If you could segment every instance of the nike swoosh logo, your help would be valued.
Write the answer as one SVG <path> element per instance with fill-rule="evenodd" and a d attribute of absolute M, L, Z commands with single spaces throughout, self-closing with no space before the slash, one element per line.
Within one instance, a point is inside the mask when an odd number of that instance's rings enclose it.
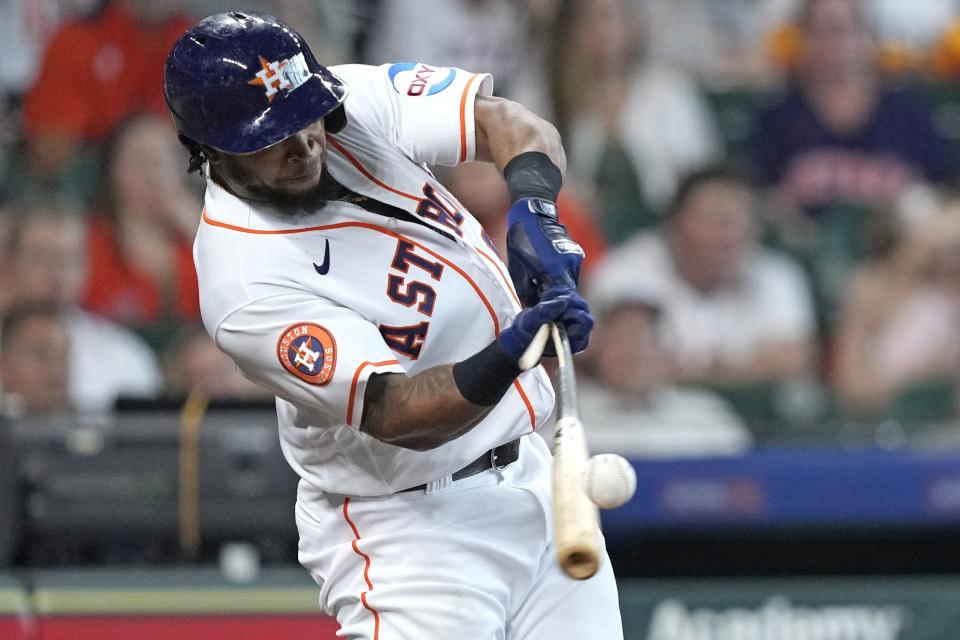
<path fill-rule="evenodd" d="M 314 267 L 317 273 L 321 275 L 326 275 L 329 270 L 330 262 L 329 239 L 325 239 L 325 250 L 323 260 L 320 265 L 314 263 Z"/>

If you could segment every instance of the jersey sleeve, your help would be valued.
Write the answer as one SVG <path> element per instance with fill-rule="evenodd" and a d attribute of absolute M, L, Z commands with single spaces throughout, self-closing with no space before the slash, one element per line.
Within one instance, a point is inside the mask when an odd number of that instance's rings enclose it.
<path fill-rule="evenodd" d="M 216 328 L 214 338 L 221 349 L 233 359 L 239 369 L 247 378 L 293 404 L 329 416 L 329 426 L 345 424 L 358 427 L 363 411 L 363 398 L 367 381 L 372 373 L 404 372 L 395 356 L 385 344 L 376 326 L 349 309 L 306 294 L 286 294 L 254 301 L 229 314 Z"/>
<path fill-rule="evenodd" d="M 362 75 L 362 90 L 369 94 L 362 98 L 351 96 L 354 101 L 369 100 L 364 110 L 380 111 L 379 125 L 410 158 L 419 163 L 451 165 L 474 160 L 476 152 L 476 128 L 474 116 L 474 104 L 478 94 L 491 95 L 494 82 L 489 74 L 476 74 L 457 68 L 418 63 L 394 63 L 370 69 L 374 73 Z"/>

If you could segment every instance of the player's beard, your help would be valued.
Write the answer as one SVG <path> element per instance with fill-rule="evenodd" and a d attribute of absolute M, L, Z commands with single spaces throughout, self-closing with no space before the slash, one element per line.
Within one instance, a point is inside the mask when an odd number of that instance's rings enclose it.
<path fill-rule="evenodd" d="M 317 185 L 303 191 L 293 191 L 261 185 L 248 185 L 246 188 L 251 199 L 265 203 L 269 205 L 282 215 L 292 217 L 299 217 L 311 215 L 324 208 L 326 204 L 340 196 L 343 191 L 343 187 L 333 179 L 324 163 Z"/>
<path fill-rule="evenodd" d="M 312 215 L 343 194 L 344 188 L 332 178 L 324 162 L 317 184 L 305 190 L 295 191 L 259 184 L 252 184 L 255 180 L 253 175 L 237 163 L 224 162 L 220 164 L 215 172 L 224 174 L 230 178 L 230 183 L 243 185 L 243 193 L 232 192 L 242 199 L 268 206 L 284 217 L 302 217 Z"/>

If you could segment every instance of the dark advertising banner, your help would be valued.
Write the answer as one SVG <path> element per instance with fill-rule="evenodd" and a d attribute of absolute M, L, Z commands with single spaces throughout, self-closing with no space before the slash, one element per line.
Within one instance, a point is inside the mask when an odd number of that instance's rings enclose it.
<path fill-rule="evenodd" d="M 933 526 L 957 526 L 960 522 L 960 449 L 941 451 L 854 449 L 787 446 L 764 448 L 741 456 L 683 459 L 634 460 L 638 491 L 625 507 L 603 512 L 604 532 L 611 539 L 664 528 L 736 527 L 920 525 Z"/>
<path fill-rule="evenodd" d="M 960 640 L 960 579 L 936 578 L 874 578 L 852 579 L 811 578 L 790 580 L 773 579 L 624 581 L 619 585 L 625 637 L 629 640 Z"/>

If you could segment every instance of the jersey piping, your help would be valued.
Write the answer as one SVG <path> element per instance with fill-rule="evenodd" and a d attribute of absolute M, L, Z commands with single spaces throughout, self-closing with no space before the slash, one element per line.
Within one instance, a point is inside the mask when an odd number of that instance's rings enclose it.
<path fill-rule="evenodd" d="M 506 287 L 510 292 L 515 301 L 520 305 L 520 301 L 512 285 L 503 272 L 499 264 L 490 256 L 479 248 L 474 248 L 483 258 L 489 262 L 491 266 L 495 268 Z"/>
<path fill-rule="evenodd" d="M 460 108 L 460 155 L 459 160 L 461 163 L 466 161 L 467 151 L 466 120 L 466 106 L 468 97 L 470 94 L 470 88 L 478 76 L 475 73 L 468 81 L 461 95 Z"/>
<path fill-rule="evenodd" d="M 360 534 L 355 524 L 351 519 L 348 512 L 348 506 L 351 498 L 345 498 L 342 511 L 344 518 L 355 536 L 351 544 L 353 551 L 363 559 L 365 563 L 363 573 L 363 577 L 368 590 L 361 592 L 360 598 L 364 608 L 371 612 L 374 618 L 374 631 L 373 640 L 379 640 L 380 617 L 379 612 L 368 603 L 367 596 L 374 588 L 369 576 L 369 572 L 371 567 L 371 560 L 369 556 L 361 551 L 357 544 L 361 538 Z"/>
<path fill-rule="evenodd" d="M 394 359 L 377 362 L 365 361 L 359 365 L 355 371 L 351 384 L 349 394 L 346 421 L 348 426 L 352 426 L 353 411 L 355 403 L 356 390 L 361 372 L 366 366 L 379 367 L 396 364 L 399 365 L 399 361 Z"/>
<path fill-rule="evenodd" d="M 397 189 L 386 184 L 379 180 L 372 174 L 351 154 L 338 142 L 332 136 L 328 135 L 325 139 L 338 151 L 351 162 L 358 171 L 378 186 L 395 194 L 415 201 L 419 202 L 423 199 Z"/>
<path fill-rule="evenodd" d="M 530 401 L 522 387 L 522 385 L 518 379 L 514 379 L 513 384 L 518 392 L 527 410 L 531 420 L 531 432 L 536 431 L 536 421 L 535 412 Z"/>
<path fill-rule="evenodd" d="M 418 242 L 400 234 L 369 223 L 359 222 L 347 222 L 293 229 L 271 230 L 261 230 L 245 228 L 213 220 L 204 212 L 203 221 L 211 225 L 216 226 L 243 233 L 274 235 L 275 234 L 289 234 L 354 227 L 364 228 L 378 232 L 412 244 L 426 252 L 460 274 L 474 289 L 487 309 L 493 322 L 495 336 L 499 335 L 500 330 L 499 321 L 491 304 L 475 281 L 460 267 L 447 258 Z"/>

